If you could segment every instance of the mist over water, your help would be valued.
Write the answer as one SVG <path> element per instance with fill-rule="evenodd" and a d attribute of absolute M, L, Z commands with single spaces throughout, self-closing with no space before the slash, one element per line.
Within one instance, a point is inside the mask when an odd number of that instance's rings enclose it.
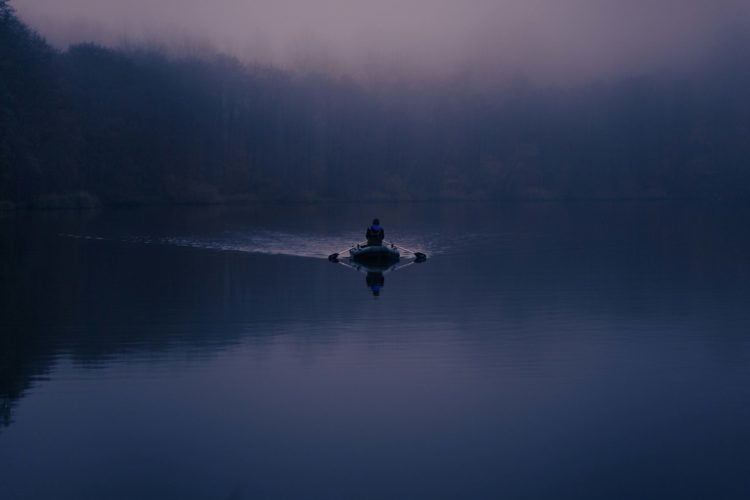
<path fill-rule="evenodd" d="M 401 498 L 750 499 L 750 252 L 750 140 L 750 1 L 680 0 L 12 0 L 0 0 L 0 498 L 13 499 Z M 385 226 L 385 240 L 403 249 L 399 262 L 357 262 L 346 255 L 376 216 Z"/>
<path fill-rule="evenodd" d="M 700 66 L 731 45 L 748 43 L 740 38 L 750 22 L 750 3 L 740 0 L 712 1 L 696 0 L 623 1 L 615 0 L 412 0 L 371 2 L 362 0 L 270 0 L 205 2 L 197 0 L 164 1 L 136 0 L 17 0 L 13 2 L 21 17 L 60 47 L 87 40 L 112 45 L 128 43 L 157 45 L 177 53 L 226 52 L 246 62 L 269 64 L 287 69 L 349 75 L 364 80 L 458 78 L 494 81 L 523 77 L 539 83 L 579 83 L 593 79 L 628 76 L 636 74 L 663 74 Z"/>

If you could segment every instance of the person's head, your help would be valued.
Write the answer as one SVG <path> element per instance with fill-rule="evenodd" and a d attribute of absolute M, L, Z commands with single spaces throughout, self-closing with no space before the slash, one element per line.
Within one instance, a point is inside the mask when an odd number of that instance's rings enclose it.
<path fill-rule="evenodd" d="M 374 218 L 376 219 L 373 219 L 372 225 L 380 225 L 380 222 L 378 218 Z"/>

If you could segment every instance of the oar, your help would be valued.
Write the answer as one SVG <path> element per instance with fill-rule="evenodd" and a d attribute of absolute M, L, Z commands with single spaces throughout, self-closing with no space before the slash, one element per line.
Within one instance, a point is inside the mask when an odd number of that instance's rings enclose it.
<path fill-rule="evenodd" d="M 328 260 L 332 262 L 336 262 L 339 256 L 339 255 L 352 249 L 356 247 L 353 246 L 349 248 L 336 253 L 334 253 L 328 256 Z"/>
<path fill-rule="evenodd" d="M 409 249 L 402 246 L 396 245 L 394 244 L 396 243 L 391 242 L 391 245 L 396 246 L 396 247 L 411 253 L 414 255 L 417 262 L 422 262 L 426 260 L 427 259 L 427 255 L 421 252 L 415 252 Z"/>

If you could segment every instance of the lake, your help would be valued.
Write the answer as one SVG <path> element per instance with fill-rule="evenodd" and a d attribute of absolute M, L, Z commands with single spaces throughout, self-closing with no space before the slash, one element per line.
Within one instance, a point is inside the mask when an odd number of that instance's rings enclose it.
<path fill-rule="evenodd" d="M 0 497 L 5 499 L 506 498 L 516 499 L 750 498 L 750 208 L 724 203 L 668 202 L 465 203 L 286 205 L 25 212 L 0 215 Z M 376 288 L 365 272 L 327 261 L 326 256 L 359 241 L 372 217 L 380 217 L 388 240 L 428 254 L 428 260 L 384 273 Z"/>

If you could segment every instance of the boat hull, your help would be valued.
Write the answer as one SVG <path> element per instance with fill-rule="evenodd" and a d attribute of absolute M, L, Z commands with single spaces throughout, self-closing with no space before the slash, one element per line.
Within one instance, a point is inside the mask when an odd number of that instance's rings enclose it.
<path fill-rule="evenodd" d="M 359 246 L 358 246 L 350 250 L 350 256 L 354 261 L 370 264 L 388 264 L 398 262 L 400 258 L 400 253 L 398 249 L 391 246 L 381 245 Z"/>

